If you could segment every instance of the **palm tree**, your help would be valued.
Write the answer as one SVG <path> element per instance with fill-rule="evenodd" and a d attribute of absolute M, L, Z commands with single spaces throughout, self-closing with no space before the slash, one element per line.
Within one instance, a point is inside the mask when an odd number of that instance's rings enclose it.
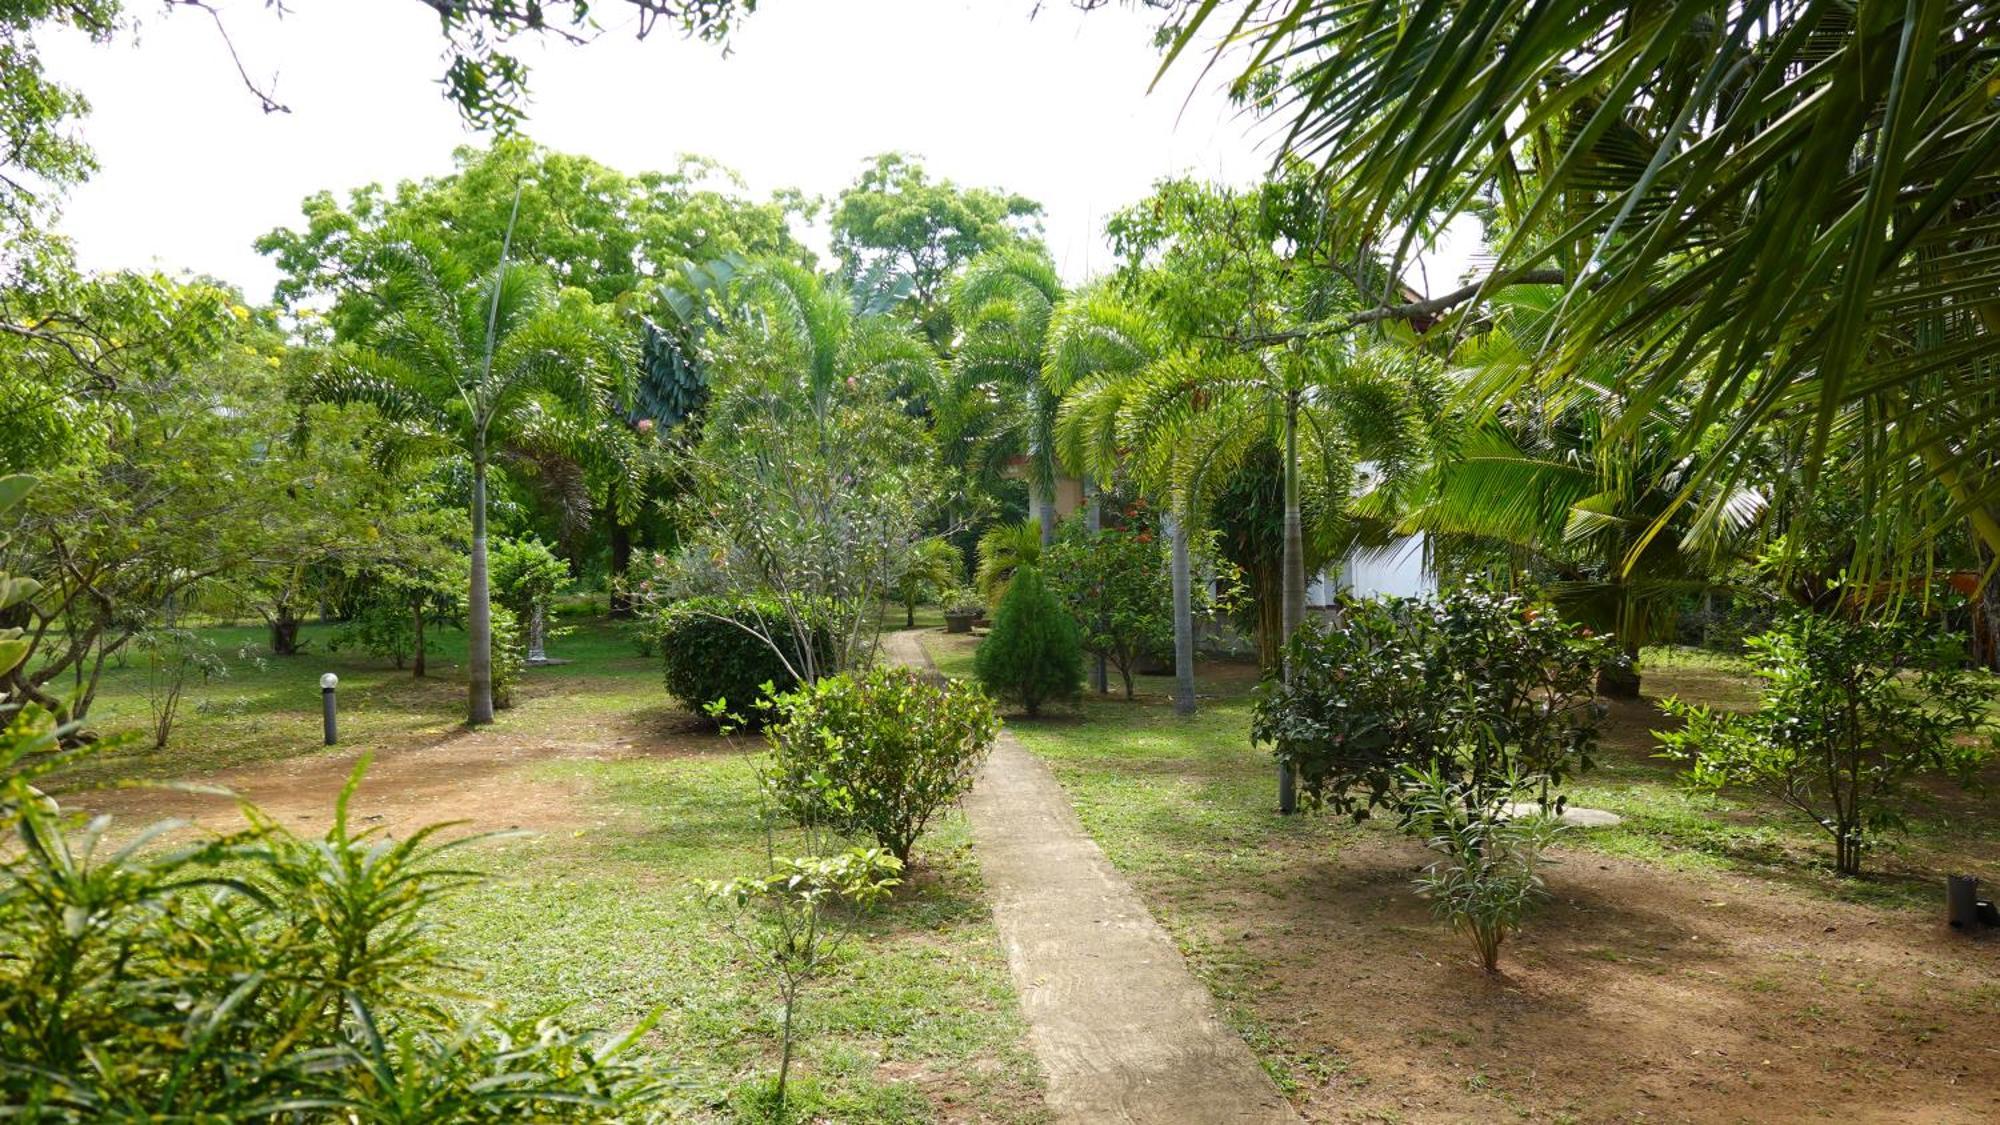
<path fill-rule="evenodd" d="M 1400 243 L 1399 257 L 1451 216 L 1481 210 L 1495 219 L 1491 275 L 1421 312 L 1470 311 L 1511 284 L 1553 281 L 1565 287 L 1552 330 L 1537 343 L 1539 385 L 1572 388 L 1596 355 L 1625 354 L 1611 428 L 1636 435 L 1663 403 L 1686 403 L 1674 450 L 1704 456 L 1649 531 L 1661 534 L 1683 506 L 1728 493 L 1757 463 L 1747 452 L 1773 438 L 1798 446 L 1805 488 L 1837 460 L 1856 468 L 1875 512 L 1889 514 L 1943 491 L 1954 520 L 1917 527 L 1928 543 L 1961 522 L 1992 557 L 2000 550 L 2000 469 L 1992 372 L 2000 362 L 1999 103 L 1993 98 L 1991 45 L 2000 16 L 1985 0 L 1899 5 L 1807 0 L 1761 3 L 1604 4 L 1477 0 L 1447 5 L 1316 0 L 1248 0 L 1227 43 L 1244 51 L 1243 81 L 1282 71 L 1287 87 L 1272 99 L 1290 119 L 1288 148 L 1320 164 L 1334 194 L 1358 204 L 1342 219 L 1341 244 Z M 1180 24 L 1170 58 L 1203 38 L 1216 7 L 1204 4 Z M 1875 544 L 1876 565 L 1929 566 L 1907 542 Z M 1320 331 L 1351 328 L 1352 317 L 1328 320 Z M 1642 536 L 1622 562 L 1636 567 Z"/>
<path fill-rule="evenodd" d="M 440 443 L 470 461 L 472 533 L 468 606 L 469 722 L 477 726 L 493 720 L 490 593 L 488 587 L 486 518 L 489 468 L 514 439 L 555 426 L 587 426 L 606 407 L 612 388 L 628 373 L 627 335 L 610 311 L 579 290 L 556 290 L 538 269 L 505 265 L 490 278 L 480 279 L 433 245 L 412 241 L 385 248 L 387 313 L 363 343 L 336 350 L 306 389 L 311 400 L 370 404 L 388 424 Z"/>
<path fill-rule="evenodd" d="M 708 529 L 728 555 L 726 581 L 735 592 L 767 594 L 781 605 L 786 620 L 751 629 L 785 661 L 789 650 L 805 661 L 792 671 L 804 682 L 868 661 L 874 650 L 880 603 L 925 539 L 921 529 L 935 513 L 934 451 L 917 418 L 917 404 L 937 394 L 937 357 L 915 327 L 893 313 L 899 295 L 873 287 L 845 288 L 785 260 L 745 262 L 728 285 L 723 313 L 704 350 L 712 381 L 699 441 L 683 464 L 710 513 Z M 823 655 L 814 641 L 830 619 L 834 650 Z M 783 645 L 776 634 L 789 631 L 793 644 Z"/>
<path fill-rule="evenodd" d="M 1123 472 L 1152 493 L 1170 492 L 1163 511 L 1162 530 L 1170 542 L 1176 681 L 1174 700 L 1177 713 L 1190 715 L 1196 710 L 1191 562 L 1187 542 L 1191 505 L 1169 480 L 1139 475 L 1138 466 L 1128 463 L 1129 446 L 1122 429 L 1123 403 L 1140 378 L 1169 354 L 1167 330 L 1149 313 L 1101 285 L 1071 298 L 1056 310 L 1046 337 L 1043 382 L 1048 393 L 1060 403 L 1048 444 L 1056 459 L 1087 479 L 1112 480 Z"/>
<path fill-rule="evenodd" d="M 992 526 L 982 535 L 977 546 L 976 587 L 990 605 L 997 606 L 1017 570 L 1024 566 L 1039 566 L 1046 538 L 1039 520 L 1029 520 Z"/>
<path fill-rule="evenodd" d="M 1606 672 L 1599 685 L 1608 696 L 1635 697 L 1640 687 L 1635 662 L 1642 647 L 1670 633 L 1679 601 L 1713 588 L 1719 576 L 1741 553 L 1769 505 L 1765 494 L 1749 488 L 1704 489 L 1694 504 L 1682 504 L 1684 481 L 1700 472 L 1701 461 L 1675 450 L 1686 415 L 1662 405 L 1635 431 L 1617 421 L 1625 416 L 1614 386 L 1629 357 L 1602 353 L 1579 376 L 1584 389 L 1554 398 L 1530 393 L 1540 340 L 1552 325 L 1559 293 L 1525 287 L 1500 296 L 1485 330 L 1458 348 L 1446 379 L 1455 384 L 1465 416 L 1457 433 L 1401 499 L 1403 530 L 1503 544 L 1528 555 L 1539 571 L 1553 576 L 1551 598 L 1578 621 L 1615 636 L 1632 665 Z"/>
<path fill-rule="evenodd" d="M 1005 403 L 999 410 L 960 410 L 959 419 L 978 418 L 987 424 L 986 443 L 1026 459 L 1029 482 L 1038 500 L 1034 513 L 1044 546 L 1052 542 L 1056 527 L 1055 508 L 1056 465 L 1052 434 L 1058 399 L 1043 378 L 1046 343 L 1053 316 L 1065 293 L 1053 266 L 1039 248 L 1016 246 L 987 252 L 972 260 L 953 284 L 951 299 L 954 321 L 959 327 L 958 349 L 952 364 L 950 397 L 958 403 Z"/>

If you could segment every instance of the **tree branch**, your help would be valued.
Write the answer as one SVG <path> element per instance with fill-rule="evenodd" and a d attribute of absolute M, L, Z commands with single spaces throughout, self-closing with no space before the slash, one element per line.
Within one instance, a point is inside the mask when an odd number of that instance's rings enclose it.
<path fill-rule="evenodd" d="M 264 114 L 291 113 L 290 107 L 278 101 L 250 76 L 235 46 L 220 12 L 205 0 L 169 0 L 170 3 L 193 8 L 206 12 L 211 18 L 244 86 L 257 98 Z M 279 4 L 275 6 L 281 15 L 284 10 L 283 5 Z"/>
<path fill-rule="evenodd" d="M 1567 283 L 1566 275 L 1560 270 L 1542 269 L 1525 271 L 1500 279 L 1489 277 L 1436 297 L 1393 305 L 1382 305 L 1300 328 L 1230 338 L 1230 342 L 1247 347 L 1260 348 L 1340 334 L 1368 324 L 1391 320 L 1414 321 L 1428 319 L 1470 301 L 1484 292 L 1519 285 L 1557 285 Z"/>

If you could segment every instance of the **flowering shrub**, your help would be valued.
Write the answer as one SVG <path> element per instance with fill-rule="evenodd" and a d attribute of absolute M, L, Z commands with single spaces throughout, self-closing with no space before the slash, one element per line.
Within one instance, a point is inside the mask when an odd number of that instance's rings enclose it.
<path fill-rule="evenodd" d="M 1083 651 L 1104 658 L 1119 671 L 1127 699 L 1133 697 L 1133 676 L 1142 662 L 1171 654 L 1173 641 L 1172 588 L 1168 551 L 1135 509 L 1127 509 L 1128 524 L 1089 533 L 1080 520 L 1065 521 L 1044 561 L 1050 588 L 1077 626 Z"/>

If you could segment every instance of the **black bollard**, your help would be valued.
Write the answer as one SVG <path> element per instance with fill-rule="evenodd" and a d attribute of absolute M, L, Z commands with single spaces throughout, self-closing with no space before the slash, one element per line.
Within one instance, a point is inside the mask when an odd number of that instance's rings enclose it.
<path fill-rule="evenodd" d="M 330 746 L 337 744 L 336 700 L 335 695 L 339 677 L 330 672 L 322 675 L 320 682 L 323 698 L 324 744 Z"/>
<path fill-rule="evenodd" d="M 1974 876 L 1950 875 L 1947 879 L 1947 915 L 1949 924 L 1953 929 L 1970 930 L 1979 928 L 1977 889 L 1979 883 Z"/>

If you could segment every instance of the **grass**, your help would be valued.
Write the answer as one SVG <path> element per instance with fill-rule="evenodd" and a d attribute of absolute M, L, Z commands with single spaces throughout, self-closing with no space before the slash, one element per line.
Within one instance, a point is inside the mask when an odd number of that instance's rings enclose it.
<path fill-rule="evenodd" d="M 1412 948 L 1449 947 L 1450 937 L 1428 922 L 1392 922 L 1398 910 L 1419 911 L 1408 891 L 1409 859 L 1383 864 L 1380 855 L 1404 855 L 1385 821 L 1356 826 L 1334 816 L 1279 817 L 1272 758 L 1247 740 L 1254 669 L 1206 663 L 1200 670 L 1202 710 L 1188 719 L 1172 714 L 1168 677 L 1142 677 L 1138 702 L 1087 696 L 1070 713 L 1035 722 L 1009 720 L 1016 735 L 1054 769 L 1087 829 L 1139 891 L 1217 997 L 1226 1016 L 1288 1093 L 1333 1084 L 1352 1091 L 1368 1077 L 1346 1075 L 1349 1058 L 1326 1044 L 1300 1040 L 1269 1021 L 1289 1019 L 1287 1008 L 1264 1001 L 1297 968 L 1282 961 L 1316 923 L 1300 920 L 1341 865 L 1342 854 L 1354 848 L 1359 869 L 1387 867 L 1380 886 L 1359 895 L 1356 940 L 1397 941 Z M 2000 829 L 1972 799 L 1941 794 L 1917 803 L 1909 835 L 1886 841 L 1868 878 L 1840 879 L 1830 871 L 1830 849 L 1816 828 L 1752 793 L 1697 794 L 1683 787 L 1676 764 L 1657 757 L 1649 727 L 1662 719 L 1648 704 L 1617 704 L 1612 711 L 1597 769 L 1571 790 L 1571 803 L 1618 812 L 1624 824 L 1570 836 L 1565 851 L 1620 857 L 1698 880 L 1713 874 L 1752 877 L 1803 895 L 1891 910 L 1897 927 L 1924 926 L 1939 907 L 1935 873 L 1947 867 L 2000 876 Z M 1644 667 L 1648 694 L 1674 694 L 1723 706 L 1751 706 L 1755 687 L 1741 661 L 1708 653 L 1648 652 Z M 925 643 L 940 671 L 968 676 L 977 638 L 926 634 Z M 1753 994 L 1769 988 L 1756 977 L 1741 986 Z"/>
<path fill-rule="evenodd" d="M 454 898 L 442 919 L 444 940 L 478 989 L 522 1010 L 561 1010 L 572 1023 L 615 1028 L 664 1012 L 645 1048 L 678 1079 L 672 1111 L 698 1120 L 731 1118 L 776 1069 L 779 1007 L 774 989 L 697 893 L 697 881 L 763 871 L 767 842 L 757 814 L 754 739 L 736 742 L 694 730 L 660 688 L 658 658 L 641 657 L 613 622 L 584 618 L 548 646 L 566 664 L 526 671 L 517 705 L 480 735 L 510 745 L 625 738 L 637 751 L 538 759 L 514 769 L 520 791 L 578 793 L 579 827 L 482 845 L 472 862 L 494 876 Z M 892 902 L 869 918 L 828 979 L 811 987 L 801 1007 L 797 1096 L 813 1119 L 844 1122 L 1042 1121 L 1040 1081 L 961 818 L 952 815 L 919 844 L 918 864 Z M 230 658 L 228 678 L 191 688 L 184 719 L 166 751 L 128 748 L 100 756 L 64 783 L 79 786 L 112 777 L 184 778 L 321 754 L 318 675 L 339 673 L 343 748 L 417 753 L 461 728 L 464 703 L 462 636 L 450 633 L 425 682 L 358 654 L 326 651 L 331 629 L 309 624 L 305 656 L 258 656 L 263 630 L 222 626 L 205 631 Z M 136 664 L 107 671 L 91 723 L 106 734 L 145 727 L 144 670 Z M 506 825 L 512 810 L 493 807 L 491 824 Z"/>

